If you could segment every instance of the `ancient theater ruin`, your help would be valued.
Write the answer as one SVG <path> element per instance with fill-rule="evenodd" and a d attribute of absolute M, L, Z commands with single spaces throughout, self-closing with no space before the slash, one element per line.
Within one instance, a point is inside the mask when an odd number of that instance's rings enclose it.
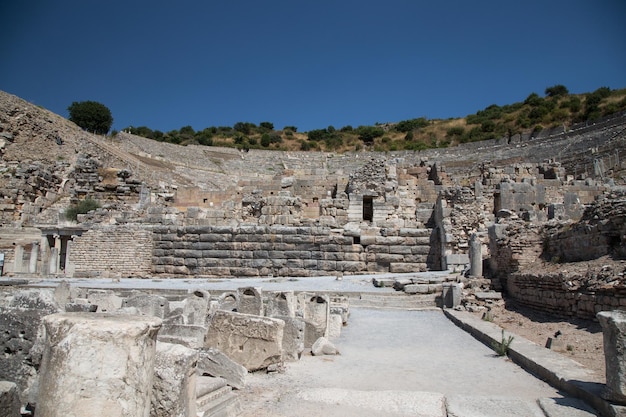
<path fill-rule="evenodd" d="M 584 368 L 566 376 L 544 372 L 539 358 L 530 371 L 586 406 L 576 409 L 585 415 L 626 416 L 623 349 L 626 300 L 626 190 L 625 183 L 626 114 L 618 113 L 596 121 L 446 148 L 417 151 L 332 153 L 249 150 L 163 143 L 121 132 L 114 137 L 93 136 L 63 118 L 0 91 L 0 167 L 2 171 L 0 211 L 0 343 L 5 352 L 0 362 L 0 407 L 9 416 L 90 416 L 95 406 L 108 416 L 221 416 L 252 415 L 243 400 L 247 377 L 260 372 L 283 374 L 286 365 L 313 355 L 339 359 L 344 356 L 339 342 L 354 308 L 445 309 L 453 322 L 479 330 L 485 344 L 500 340 L 499 329 L 490 337 L 489 320 L 474 322 L 464 318 L 468 311 L 486 311 L 504 298 L 534 310 L 574 319 L 599 320 L 605 332 L 606 380 L 587 379 Z M 97 208 L 70 221 L 63 215 L 71 204 L 89 199 L 99 203 Z M 461 400 L 457 397 L 440 406 L 452 413 Z M 520 347 L 510 358 L 522 362 L 529 354 Z M 542 404 L 541 409 L 549 417 L 552 405 Z"/>

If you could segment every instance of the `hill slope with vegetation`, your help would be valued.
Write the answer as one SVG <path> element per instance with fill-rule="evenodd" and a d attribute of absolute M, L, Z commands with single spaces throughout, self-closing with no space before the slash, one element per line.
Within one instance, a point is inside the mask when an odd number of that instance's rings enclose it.
<path fill-rule="evenodd" d="M 213 126 L 197 131 L 190 126 L 184 126 L 177 130 L 163 132 L 144 126 L 137 127 L 129 126 L 123 131 L 159 141 L 183 145 L 194 144 L 213 146 L 234 147 L 240 149 L 261 149 L 291 151 L 297 150 L 310 151 L 356 151 L 364 149 L 379 151 L 418 150 L 433 148 L 443 148 L 457 144 L 506 137 L 529 132 L 538 132 L 544 129 L 588 121 L 593 121 L 605 116 L 626 111 L 626 89 L 612 90 L 607 87 L 601 87 L 591 93 L 571 94 L 564 85 L 556 85 L 545 89 L 543 97 L 533 92 L 524 101 L 506 105 L 493 104 L 464 118 L 432 119 L 422 117 L 391 123 L 378 123 L 373 126 L 346 126 L 339 128 L 331 126 L 302 133 L 294 126 L 286 126 L 279 130 L 275 128 L 273 123 L 265 121 L 258 124 L 240 121 L 233 126 Z"/>

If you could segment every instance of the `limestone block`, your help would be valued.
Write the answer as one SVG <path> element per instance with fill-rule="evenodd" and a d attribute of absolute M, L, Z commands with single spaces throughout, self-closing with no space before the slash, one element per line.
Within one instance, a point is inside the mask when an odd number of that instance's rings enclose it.
<path fill-rule="evenodd" d="M 263 306 L 262 291 L 260 287 L 245 287 L 241 288 L 238 288 L 238 306 L 237 311 L 244 314 L 259 315 L 263 315 Z"/>
<path fill-rule="evenodd" d="M 179 345 L 159 342 L 156 346 L 156 353 L 154 365 L 154 384 L 152 390 L 150 417 L 196 417 L 196 363 L 198 359 L 198 351 Z"/>
<path fill-rule="evenodd" d="M 151 391 L 153 383 L 157 333 L 161 325 L 161 319 L 145 316 L 131 316 L 116 314 L 60 313 L 47 316 L 43 319 L 46 335 L 46 342 L 40 370 L 39 395 L 36 414 L 48 417 L 80 416 L 97 414 L 112 417 L 149 416 Z"/>
<path fill-rule="evenodd" d="M 455 283 L 444 283 L 442 297 L 443 307 L 448 308 L 453 308 L 458 306 L 461 302 L 462 290 L 460 285 Z"/>
<path fill-rule="evenodd" d="M 212 318 L 205 340 L 205 347 L 218 349 L 236 362 L 242 365 L 249 371 L 265 369 L 268 365 L 281 362 L 284 321 L 271 318 L 218 310 Z"/>
<path fill-rule="evenodd" d="M 21 417 L 20 409 L 21 405 L 19 397 L 17 385 L 15 383 L 7 381 L 0 381 L 0 416 L 7 417 Z"/>
<path fill-rule="evenodd" d="M 279 291 L 275 292 L 265 292 L 266 297 L 265 316 L 270 317 L 277 317 L 282 316 L 291 317 L 295 317 L 296 307 L 296 299 L 293 291 Z"/>
<path fill-rule="evenodd" d="M 71 301 L 71 289 L 70 285 L 68 281 L 63 280 L 55 287 L 54 292 L 54 298 L 58 306 L 63 306 Z"/>
<path fill-rule="evenodd" d="M 95 304 L 98 305 L 97 313 L 110 313 L 114 312 L 122 307 L 122 303 L 123 299 L 117 296 L 113 291 L 109 290 L 89 290 L 87 297 L 91 304 Z"/>
<path fill-rule="evenodd" d="M 218 378 L 222 378 L 227 381 L 227 384 L 236 389 L 241 389 L 245 387 L 245 380 L 248 372 L 245 367 L 232 360 L 218 349 L 210 348 L 203 348 L 198 351 L 199 356 L 197 366 L 197 372 L 200 377 L 206 375 Z"/>
<path fill-rule="evenodd" d="M 431 286 L 428 284 L 410 284 L 404 286 L 404 292 L 408 294 L 429 294 L 431 291 Z"/>
<path fill-rule="evenodd" d="M 149 294 L 137 294 L 127 299 L 123 300 L 122 307 L 134 307 L 138 309 L 141 314 L 158 317 L 162 319 L 169 315 L 169 302 L 165 297 Z"/>
<path fill-rule="evenodd" d="M 202 326 L 206 326 L 207 322 L 208 310 L 210 302 L 210 295 L 207 291 L 201 290 L 195 290 L 184 300 L 183 311 L 183 316 L 186 324 Z"/>
<path fill-rule="evenodd" d="M 194 349 L 201 348 L 204 344 L 204 339 L 207 329 L 206 327 L 202 326 L 167 322 L 169 323 L 164 323 L 158 335 L 158 340 L 161 342 L 180 344 L 186 347 Z"/>
<path fill-rule="evenodd" d="M 229 311 L 233 311 L 237 309 L 238 305 L 238 294 L 231 292 L 225 292 L 219 297 L 218 301 L 220 310 Z"/>
<path fill-rule="evenodd" d="M 603 337 L 604 351 L 606 366 L 606 396 L 609 400 L 621 403 L 626 403 L 626 311 L 620 310 L 609 311 L 600 312 L 596 315 L 603 329 Z"/>
<path fill-rule="evenodd" d="M 282 343 L 283 351 L 283 360 L 288 361 L 295 361 L 299 360 L 304 350 L 305 340 L 305 323 L 303 319 L 299 317 L 287 316 L 276 316 L 275 318 L 283 320 L 285 324 Z"/>
<path fill-rule="evenodd" d="M 311 353 L 315 356 L 328 355 L 337 355 L 340 353 L 335 346 L 325 337 L 321 337 L 316 340 L 311 349 Z"/>
<path fill-rule="evenodd" d="M 341 314 L 335 314 L 331 313 L 329 321 L 329 333 L 328 337 L 332 339 L 340 337 L 343 324 L 343 320 Z"/>
<path fill-rule="evenodd" d="M 330 301 L 328 295 L 309 295 L 305 298 L 303 314 L 306 323 L 305 332 L 305 348 L 309 348 L 320 337 L 328 337 L 328 331 L 330 311 Z"/>

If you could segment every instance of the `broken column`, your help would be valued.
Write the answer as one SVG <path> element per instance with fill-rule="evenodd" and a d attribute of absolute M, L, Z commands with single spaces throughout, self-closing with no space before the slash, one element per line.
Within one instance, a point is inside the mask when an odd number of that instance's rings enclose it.
<path fill-rule="evenodd" d="M 477 277 L 482 277 L 483 273 L 482 261 L 482 243 L 477 234 L 473 233 L 470 238 L 470 249 L 470 276 Z"/>
<path fill-rule="evenodd" d="M 150 400 L 153 383 L 157 333 L 161 325 L 161 320 L 155 317 L 124 315 L 80 313 L 59 313 L 43 317 L 46 339 L 40 370 L 39 395 L 37 403 L 37 416 L 60 417 L 98 414 L 113 417 L 141 416 L 148 417 L 150 412 Z"/>
<path fill-rule="evenodd" d="M 613 311 L 606 311 L 598 313 L 597 317 L 603 329 L 603 339 L 606 368 L 606 390 L 604 395 L 608 400 L 619 403 L 626 404 L 626 311 L 618 310 Z"/>

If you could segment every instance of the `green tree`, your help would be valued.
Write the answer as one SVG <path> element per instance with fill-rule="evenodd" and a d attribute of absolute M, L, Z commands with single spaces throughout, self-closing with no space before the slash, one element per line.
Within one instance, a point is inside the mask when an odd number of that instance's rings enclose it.
<path fill-rule="evenodd" d="M 259 126 L 264 129 L 269 130 L 273 130 L 274 128 L 274 127 L 273 123 L 269 122 L 261 122 Z"/>
<path fill-rule="evenodd" d="M 556 85 L 549 87 L 546 88 L 545 91 L 546 96 L 551 97 L 559 97 L 568 95 L 569 93 L 568 89 L 563 85 L 558 84 L 560 85 Z"/>
<path fill-rule="evenodd" d="M 109 132 L 113 122 L 113 118 L 109 109 L 102 104 L 94 101 L 85 101 L 81 102 L 73 102 L 68 108 L 69 116 L 69 120 L 86 130 L 98 134 L 105 134 Z"/>
<path fill-rule="evenodd" d="M 355 130 L 361 140 L 366 143 L 373 143 L 375 138 L 382 137 L 385 133 L 383 129 L 379 127 L 369 126 L 360 126 Z"/>
<path fill-rule="evenodd" d="M 269 134 L 265 133 L 261 136 L 261 146 L 266 147 L 266 148 L 270 146 L 271 142 L 271 138 Z"/>

